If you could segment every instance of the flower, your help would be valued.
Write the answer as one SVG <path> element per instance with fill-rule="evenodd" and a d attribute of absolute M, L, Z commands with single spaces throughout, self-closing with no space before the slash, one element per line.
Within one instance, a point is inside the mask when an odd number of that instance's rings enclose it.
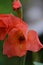
<path fill-rule="evenodd" d="M 0 14 L 0 40 L 4 40 L 5 36 L 6 38 L 7 30 L 8 26 L 6 17 L 4 17 L 4 16 Z"/>
<path fill-rule="evenodd" d="M 15 0 L 12 2 L 12 6 L 13 10 L 17 10 L 17 9 L 21 8 L 22 5 L 21 4 L 19 0 Z"/>
<path fill-rule="evenodd" d="M 3 54 L 9 56 L 7 57 L 18 56 L 20 57 L 25 55 L 27 51 L 27 50 L 35 52 L 39 51 L 42 47 L 43 49 L 43 46 L 39 40 L 38 36 L 36 32 L 37 31 L 32 30 L 28 30 L 28 25 L 21 19 L 10 14 L 9 14 L 7 19 L 8 21 L 8 38 L 4 40 L 3 49 Z M 6 14 L 6 16 L 7 16 L 7 15 Z"/>

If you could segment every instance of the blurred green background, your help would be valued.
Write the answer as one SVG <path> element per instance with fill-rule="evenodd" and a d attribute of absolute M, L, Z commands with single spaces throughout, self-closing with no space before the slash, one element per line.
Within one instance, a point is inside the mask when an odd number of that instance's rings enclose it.
<path fill-rule="evenodd" d="M 0 13 L 12 13 L 13 12 L 12 9 L 12 2 L 11 4 L 12 0 L 0 0 Z"/>

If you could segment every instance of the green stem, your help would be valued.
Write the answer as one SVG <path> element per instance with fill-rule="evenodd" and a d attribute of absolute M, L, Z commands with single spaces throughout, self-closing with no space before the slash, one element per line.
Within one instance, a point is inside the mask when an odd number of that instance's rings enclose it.
<path fill-rule="evenodd" d="M 16 57 L 10 58 L 6 58 L 6 65 L 25 65 L 25 57 L 27 56 L 22 56 L 24 57 Z"/>
<path fill-rule="evenodd" d="M 25 65 L 35 65 L 33 63 L 32 52 L 30 51 L 28 51 L 26 55 L 26 59 L 25 62 L 26 60 Z"/>
<path fill-rule="evenodd" d="M 33 60 L 34 61 L 40 62 L 39 53 L 34 53 L 32 54 Z"/>
<path fill-rule="evenodd" d="M 21 5 L 21 8 L 17 9 L 16 12 L 18 17 L 22 19 L 23 19 L 23 10 Z"/>
<path fill-rule="evenodd" d="M 22 19 L 23 19 L 23 14 L 22 7 L 15 12 L 17 12 L 17 16 Z"/>
<path fill-rule="evenodd" d="M 24 56 L 20 58 L 19 61 L 20 61 L 19 65 L 25 65 L 25 62 L 26 56 Z"/>

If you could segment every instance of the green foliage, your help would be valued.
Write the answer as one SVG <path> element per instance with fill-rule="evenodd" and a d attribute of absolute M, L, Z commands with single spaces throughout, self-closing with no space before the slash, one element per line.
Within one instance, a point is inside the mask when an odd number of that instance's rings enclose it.
<path fill-rule="evenodd" d="M 13 11 L 12 6 L 12 0 L 0 0 L 0 14 L 8 14 L 12 13 L 12 14 L 16 15 L 16 12 Z"/>

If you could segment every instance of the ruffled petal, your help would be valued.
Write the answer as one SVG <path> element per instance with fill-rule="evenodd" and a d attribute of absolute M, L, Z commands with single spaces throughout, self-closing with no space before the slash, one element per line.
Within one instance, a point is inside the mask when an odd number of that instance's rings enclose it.
<path fill-rule="evenodd" d="M 13 16 L 12 15 L 12 20 L 13 26 L 17 28 L 22 30 L 25 35 L 27 35 L 28 31 L 28 25 L 21 19 L 17 17 Z"/>
<path fill-rule="evenodd" d="M 0 28 L 0 40 L 4 40 L 7 34 L 7 30 L 6 29 L 2 29 L 2 31 Z"/>
<path fill-rule="evenodd" d="M 39 40 L 38 36 L 36 32 L 32 30 L 31 29 L 28 33 L 27 39 L 28 37 L 27 49 L 28 50 L 35 52 L 39 51 L 43 46 L 42 45 L 40 41 Z"/>
<path fill-rule="evenodd" d="M 7 53 L 9 49 L 8 40 L 5 40 L 3 46 L 3 54 L 6 55 L 7 55 Z"/>
<path fill-rule="evenodd" d="M 7 39 L 4 43 L 3 48 L 3 54 L 9 56 L 7 57 L 18 56 L 20 57 L 25 55 L 26 53 L 26 51 L 22 50 L 20 50 L 20 48 L 18 44 L 11 44 Z"/>
<path fill-rule="evenodd" d="M 4 40 L 4 38 L 5 38 L 7 33 L 7 29 L 8 27 L 6 22 L 5 19 L 0 17 L 0 40 Z"/>

